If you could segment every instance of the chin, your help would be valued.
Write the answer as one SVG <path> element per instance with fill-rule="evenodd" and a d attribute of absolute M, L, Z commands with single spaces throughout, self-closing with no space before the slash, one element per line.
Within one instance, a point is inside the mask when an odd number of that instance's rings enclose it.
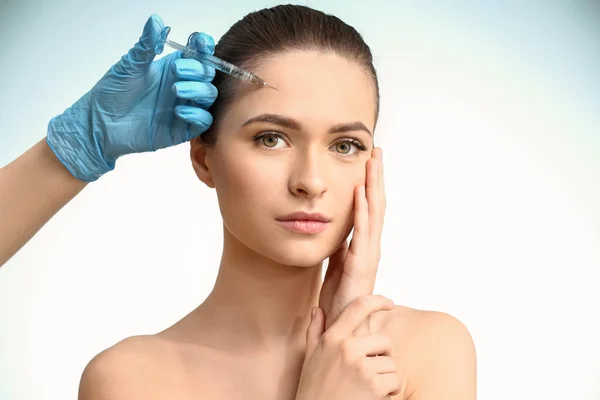
<path fill-rule="evenodd" d="M 309 254 L 302 252 L 294 252 L 296 253 L 280 254 L 275 254 L 272 259 L 277 262 L 283 265 L 305 268 L 320 266 L 322 263 L 328 256 L 326 256 L 315 254 Z"/>
<path fill-rule="evenodd" d="M 291 238 L 282 238 L 276 242 L 265 243 L 259 251 L 262 255 L 280 264 L 299 267 L 313 267 L 319 265 L 333 253 L 340 244 L 336 243 L 329 238 L 306 237 L 297 239 Z"/>

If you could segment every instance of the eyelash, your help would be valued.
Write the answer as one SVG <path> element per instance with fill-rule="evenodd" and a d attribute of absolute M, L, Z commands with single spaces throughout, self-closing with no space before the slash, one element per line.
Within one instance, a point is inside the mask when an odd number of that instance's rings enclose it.
<path fill-rule="evenodd" d="M 339 143 L 347 143 L 356 147 L 360 151 L 367 151 L 368 149 L 361 141 L 355 138 L 349 137 L 342 137 L 337 140 L 332 146 L 333 146 Z M 259 133 L 252 138 L 256 143 L 264 137 L 273 136 L 283 140 L 285 140 L 285 136 L 281 133 L 273 131 L 265 131 Z M 337 153 L 343 156 L 349 156 L 342 153 Z M 268 146 L 262 146 L 268 148 Z"/>

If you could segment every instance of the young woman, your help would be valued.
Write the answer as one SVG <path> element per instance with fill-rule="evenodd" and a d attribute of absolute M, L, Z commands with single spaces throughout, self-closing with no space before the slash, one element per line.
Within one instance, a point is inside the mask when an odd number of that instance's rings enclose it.
<path fill-rule="evenodd" d="M 394 305 L 389 299 L 373 295 L 385 206 L 382 151 L 372 143 L 379 109 L 378 83 L 369 48 L 355 30 L 337 18 L 306 7 L 286 5 L 251 13 L 232 26 L 213 51 L 217 56 L 252 71 L 277 89 L 249 85 L 213 71 L 194 60 L 173 59 L 171 68 L 181 80 L 172 87 L 177 96 L 194 102 L 177 108 L 179 117 L 191 124 L 192 129 L 170 130 L 175 143 L 191 139 L 191 160 L 199 180 L 216 191 L 223 220 L 224 244 L 217 282 L 205 302 L 173 326 L 157 334 L 128 338 L 99 354 L 85 367 L 80 386 L 80 400 L 239 398 L 312 400 L 319 399 L 385 399 L 437 400 L 475 399 L 475 353 L 470 334 L 460 322 L 445 313 L 422 311 Z M 114 167 L 115 156 L 130 152 L 126 146 L 84 155 L 85 165 L 80 167 L 82 156 L 70 150 L 82 145 L 73 139 L 72 114 L 51 126 L 47 141 L 60 161 L 78 180 L 93 180 Z M 138 49 L 160 47 L 162 22 L 154 16 L 148 23 Z M 118 75 L 133 73 L 138 80 L 138 64 L 149 62 L 136 54 L 132 62 L 123 63 Z M 199 33 L 193 38 L 198 47 L 212 52 L 211 37 Z M 155 119 L 168 118 L 169 103 L 153 114 Z M 321 284 L 322 262 L 329 259 L 325 280 Z M 157 147 L 150 138 L 142 147 L 149 150 Z M 91 114 L 103 119 L 107 108 Z M 345 241 L 353 227 L 352 242 Z M 140 140 L 128 147 L 138 149 Z"/>

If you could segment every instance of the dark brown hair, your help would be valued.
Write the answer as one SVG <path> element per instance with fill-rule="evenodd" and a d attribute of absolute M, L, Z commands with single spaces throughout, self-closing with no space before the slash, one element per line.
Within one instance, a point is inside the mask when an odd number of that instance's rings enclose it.
<path fill-rule="evenodd" d="M 379 90 L 377 77 L 370 49 L 361 36 L 355 29 L 336 17 L 308 7 L 299 5 L 280 5 L 250 13 L 233 25 L 221 38 L 215 47 L 215 56 L 248 70 L 255 68 L 266 58 L 274 54 L 292 50 L 315 51 L 337 54 L 359 64 L 374 81 L 376 107 L 375 114 L 375 122 L 379 112 Z M 200 136 L 203 143 L 211 145 L 215 143 L 218 120 L 226 106 L 232 102 L 241 82 L 217 70 L 213 83 L 218 88 L 218 98 L 208 110 L 215 120 L 211 128 Z"/>

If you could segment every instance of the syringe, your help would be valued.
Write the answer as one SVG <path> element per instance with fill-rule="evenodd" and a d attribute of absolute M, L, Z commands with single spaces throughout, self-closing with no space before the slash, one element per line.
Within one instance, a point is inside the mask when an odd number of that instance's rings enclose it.
<path fill-rule="evenodd" d="M 220 71 L 243 81 L 263 86 L 267 86 L 276 90 L 276 88 L 266 83 L 265 81 L 249 71 L 236 66 L 213 55 L 200 52 L 190 46 L 188 40 L 188 46 L 184 46 L 168 39 L 166 39 L 165 44 L 177 50 L 182 51 L 184 58 L 193 58 L 204 64 L 212 67 Z"/>

